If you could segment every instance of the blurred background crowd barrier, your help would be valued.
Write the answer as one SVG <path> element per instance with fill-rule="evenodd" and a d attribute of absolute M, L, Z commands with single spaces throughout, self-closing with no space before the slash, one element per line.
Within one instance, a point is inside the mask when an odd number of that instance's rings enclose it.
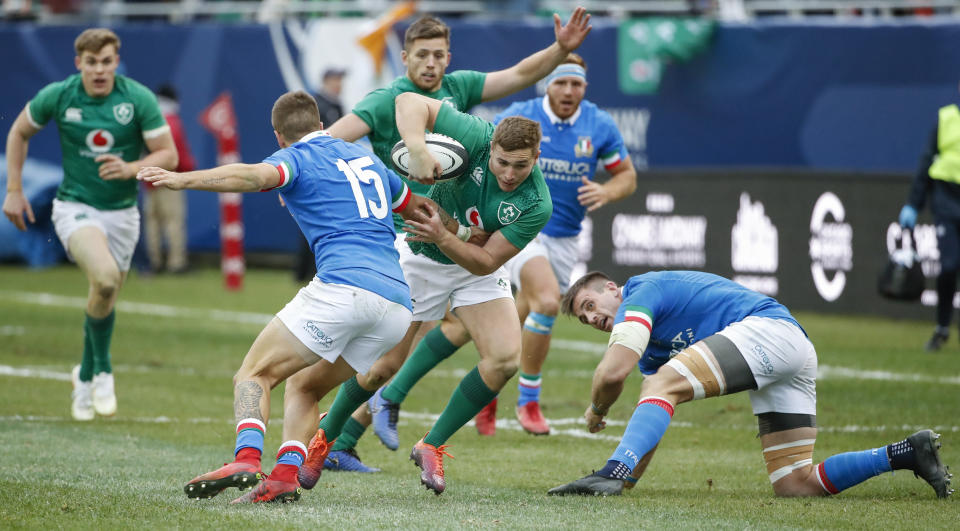
<path fill-rule="evenodd" d="M 901 243 L 890 231 L 941 105 L 956 100 L 960 68 L 960 16 L 957 1 L 763 1 L 709 2 L 657 0 L 646 2 L 420 2 L 418 10 L 438 13 L 452 27 L 452 69 L 491 71 L 505 68 L 553 41 L 552 21 L 542 14 L 583 4 L 596 13 L 593 31 L 579 51 L 588 64 L 587 98 L 614 115 L 640 175 L 637 195 L 602 211 L 592 222 L 592 252 L 583 267 L 613 269 L 622 277 L 646 268 L 691 267 L 744 278 L 753 288 L 775 294 L 791 308 L 924 315 L 930 310 L 873 303 L 872 285 L 890 247 Z M 199 168 L 216 165 L 216 141 L 196 119 L 220 94 L 230 94 L 235 108 L 241 161 L 258 162 L 277 148 L 268 120 L 275 97 L 290 89 L 316 90 L 324 70 L 345 69 L 343 104 L 347 110 L 367 92 L 404 73 L 399 58 L 402 35 L 411 18 L 377 34 L 377 17 L 396 3 L 377 0 L 274 2 L 274 16 L 258 15 L 252 8 L 265 9 L 269 2 L 90 2 L 82 5 L 61 1 L 74 10 L 65 26 L 42 24 L 60 3 L 30 4 L 34 21 L 0 23 L 0 44 L 9 74 L 0 86 L 0 119 L 4 132 L 22 107 L 43 85 L 73 74 L 73 40 L 82 28 L 106 23 L 120 35 L 122 71 L 151 88 L 170 82 L 180 94 L 180 113 Z M 246 194 L 243 208 L 245 248 L 252 254 L 294 253 L 302 236 L 273 194 Z M 220 240 L 216 194 L 188 192 L 188 240 L 191 253 L 218 252 Z M 59 142 L 52 127 L 32 139 L 25 181 L 41 196 L 59 181 Z M 0 224 L 0 259 L 24 259 L 36 266 L 60 259 L 44 244 L 53 230 L 42 222 L 32 236 L 16 236 L 10 223 Z M 917 236 L 928 277 L 936 274 L 936 239 L 922 216 Z M 777 231 L 771 248 L 770 231 L 736 235 L 740 213 L 767 220 Z M 542 95 L 538 86 L 474 110 L 488 119 L 512 101 Z M 742 249 L 767 256 L 753 266 Z M 633 235 L 665 230 L 641 243 Z M 684 246 L 691 241 L 703 244 L 696 253 Z M 6 13 L 18 0 L 5 1 Z M 503 16 L 514 10 L 528 16 Z"/>

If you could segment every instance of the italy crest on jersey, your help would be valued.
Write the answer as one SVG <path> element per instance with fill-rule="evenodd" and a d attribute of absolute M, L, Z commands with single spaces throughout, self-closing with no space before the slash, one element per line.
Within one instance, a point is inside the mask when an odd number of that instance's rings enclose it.
<path fill-rule="evenodd" d="M 504 225 L 508 225 L 514 222 L 522 212 L 513 204 L 505 201 L 501 201 L 500 206 L 499 204 L 497 215 L 500 222 Z"/>
<path fill-rule="evenodd" d="M 574 148 L 575 153 L 576 157 L 591 157 L 594 151 L 594 147 L 591 140 L 591 137 L 587 136 L 580 136 Z"/>
<path fill-rule="evenodd" d="M 113 106 L 113 116 L 120 125 L 126 125 L 130 123 L 134 116 L 134 108 L 132 103 L 126 102 Z"/>

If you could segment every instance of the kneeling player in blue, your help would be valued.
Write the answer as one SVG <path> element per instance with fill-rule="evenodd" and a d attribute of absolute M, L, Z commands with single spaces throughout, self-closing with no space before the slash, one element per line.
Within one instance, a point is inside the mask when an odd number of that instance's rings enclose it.
<path fill-rule="evenodd" d="M 950 475 L 939 459 L 940 436 L 931 430 L 921 430 L 901 441 L 876 448 L 834 455 L 815 466 L 812 459 L 816 435 L 816 391 L 817 357 L 813 345 L 788 309 L 773 299 L 718 276 L 703 272 L 665 271 L 634 276 L 621 288 L 601 272 L 588 273 L 570 287 L 561 304 L 563 313 L 575 316 L 583 323 L 611 333 L 607 351 L 594 373 L 591 402 L 585 413 L 588 429 L 595 433 L 605 428 L 605 414 L 622 392 L 623 383 L 636 363 L 645 377 L 639 402 L 618 447 L 601 470 L 547 492 L 553 495 L 579 494 L 617 495 L 634 484 L 643 473 L 671 421 L 676 405 L 693 400 L 747 391 L 756 417 L 769 479 L 777 496 L 818 496 L 835 494 L 882 473 L 899 469 L 910 470 L 930 484 L 941 499 L 951 495 Z"/>
<path fill-rule="evenodd" d="M 314 433 L 316 414 L 289 406 L 296 401 L 288 387 L 285 397 L 283 440 L 274 469 L 262 483 L 260 463 L 270 406 L 270 390 L 303 368 L 318 365 L 309 393 L 315 402 L 340 383 L 349 392 L 359 389 L 355 375 L 366 373 L 375 362 L 402 339 L 412 319 L 410 291 L 400 267 L 391 210 L 407 218 L 429 200 L 413 195 L 399 177 L 363 148 L 333 138 L 321 131 L 322 126 L 314 98 L 304 91 L 294 91 L 281 96 L 272 107 L 272 123 L 281 149 L 258 164 L 231 164 L 204 171 L 173 173 L 157 168 L 143 168 L 137 179 L 172 189 L 188 188 L 224 192 L 241 192 L 278 190 L 314 251 L 318 274 L 273 318 L 255 340 L 234 378 L 234 411 L 237 424 L 234 461 L 191 480 L 183 489 L 189 498 L 211 498 L 229 487 L 257 487 L 233 503 L 294 501 L 300 498 L 299 469 L 308 455 L 306 443 Z M 315 447 L 321 463 L 345 423 L 321 419 L 319 431 L 331 441 Z"/>

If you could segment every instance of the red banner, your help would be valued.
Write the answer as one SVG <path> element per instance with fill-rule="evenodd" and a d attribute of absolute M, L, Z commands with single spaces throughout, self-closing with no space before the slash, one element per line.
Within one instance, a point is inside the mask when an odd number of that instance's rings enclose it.
<path fill-rule="evenodd" d="M 243 250 L 242 193 L 219 193 L 219 200 L 221 211 L 221 266 L 226 288 L 230 290 L 242 290 L 245 265 Z M 236 114 L 229 92 L 224 92 L 213 101 L 201 114 L 199 118 L 200 123 L 213 134 L 217 141 L 218 149 L 218 164 L 223 165 L 240 161 L 239 142 L 236 125 Z"/>

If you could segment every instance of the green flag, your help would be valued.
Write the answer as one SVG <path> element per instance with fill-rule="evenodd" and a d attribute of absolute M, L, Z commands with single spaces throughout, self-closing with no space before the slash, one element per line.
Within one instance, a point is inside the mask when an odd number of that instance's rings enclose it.
<path fill-rule="evenodd" d="M 714 22 L 709 20 L 655 17 L 628 20 L 621 23 L 618 32 L 618 57 L 619 69 L 618 78 L 621 91 L 627 94 L 652 94 L 657 90 L 665 63 L 672 61 L 687 61 L 707 47 L 714 29 Z"/>

